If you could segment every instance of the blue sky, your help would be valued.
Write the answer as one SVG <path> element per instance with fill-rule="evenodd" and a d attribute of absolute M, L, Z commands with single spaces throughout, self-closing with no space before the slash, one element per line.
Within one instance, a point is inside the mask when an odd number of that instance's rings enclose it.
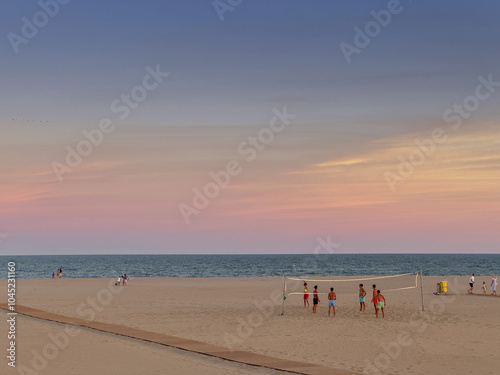
<path fill-rule="evenodd" d="M 272 104 L 289 103 L 303 112 L 302 121 L 317 123 L 365 118 L 382 121 L 390 117 L 427 114 L 437 116 L 444 106 L 467 92 L 479 74 L 498 70 L 499 51 L 494 46 L 500 31 L 497 19 L 499 3 L 457 1 L 449 2 L 421 1 L 401 1 L 403 9 L 360 55 L 354 55 L 352 63 L 347 65 L 339 47 L 340 42 L 352 43 L 355 25 L 362 28 L 372 17 L 369 11 L 386 9 L 386 1 L 354 2 L 326 1 L 244 1 L 220 21 L 210 1 L 73 1 L 61 6 L 60 12 L 15 56 L 6 37 L 1 44 L 3 101 L 7 106 L 4 121 L 25 112 L 25 104 L 29 102 L 31 116 L 57 121 L 60 126 L 82 126 L 103 116 L 117 92 L 133 87 L 145 66 L 159 63 L 172 74 L 169 84 L 148 103 L 149 108 L 130 120 L 157 125 L 231 125 L 260 123 L 263 119 L 260 115 Z M 30 17 L 40 8 L 36 3 L 8 0 L 1 4 L 2 35 L 20 30 L 22 16 Z"/>

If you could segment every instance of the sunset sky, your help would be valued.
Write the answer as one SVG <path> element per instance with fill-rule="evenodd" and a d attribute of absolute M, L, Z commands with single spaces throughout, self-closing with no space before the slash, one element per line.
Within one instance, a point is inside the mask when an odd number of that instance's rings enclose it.
<path fill-rule="evenodd" d="M 224 12 L 215 9 L 213 0 L 177 1 L 51 1 L 46 11 L 36 2 L 2 1 L 1 5 L 0 82 L 0 254 L 188 253 L 312 253 L 319 237 L 335 239 L 339 253 L 416 252 L 499 253 L 500 201 L 500 22 L 500 2 L 402 0 L 390 13 L 387 1 L 354 2 L 348 1 L 246 0 Z M 233 174 L 214 192 L 213 174 L 226 169 L 230 163 Z M 358 51 L 346 57 L 341 46 L 350 45 Z M 206 189 L 213 198 L 194 198 Z M 96 136 L 92 146 L 83 132 Z"/>

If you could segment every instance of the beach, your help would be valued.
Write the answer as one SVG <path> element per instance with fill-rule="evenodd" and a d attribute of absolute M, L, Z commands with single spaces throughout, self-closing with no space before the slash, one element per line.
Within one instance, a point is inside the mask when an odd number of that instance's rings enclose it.
<path fill-rule="evenodd" d="M 318 282 L 320 293 L 326 293 L 332 285 L 337 293 L 337 313 L 335 317 L 327 317 L 328 305 L 326 294 L 320 294 L 318 313 L 313 315 L 310 308 L 304 308 L 302 295 L 288 295 L 284 305 L 284 315 L 280 315 L 282 307 L 283 278 L 131 278 L 127 286 L 113 286 L 115 279 L 55 279 L 17 280 L 17 304 L 65 316 L 129 327 L 225 347 L 230 349 L 323 366 L 335 374 L 337 370 L 355 373 L 380 374 L 496 374 L 500 364 L 499 350 L 500 342 L 499 297 L 481 296 L 480 286 L 484 280 L 489 287 L 491 277 L 477 276 L 474 296 L 467 294 L 468 276 L 449 277 L 423 276 L 424 313 L 422 312 L 420 283 L 417 288 L 390 291 L 397 288 L 413 287 L 414 276 L 401 279 L 362 280 L 368 293 L 365 312 L 359 312 L 358 282 Z M 267 368 L 252 366 L 85 328 L 78 335 L 68 338 L 66 346 L 52 359 L 46 359 L 46 366 L 36 374 L 73 374 L 217 374 L 249 373 L 266 374 L 284 373 Z M 53 342 L 52 338 L 64 332 L 66 325 L 18 315 L 16 344 L 18 370 L 20 365 L 32 368 L 34 352 L 43 353 L 44 346 Z M 387 300 L 386 317 L 376 319 L 371 299 L 371 286 L 375 282 Z M 447 280 L 449 291 L 447 295 L 434 295 L 436 283 Z M 287 293 L 302 290 L 299 282 L 287 280 Z M 0 334 L 7 349 L 8 323 L 0 324 Z M 5 374 L 19 373 L 4 364 Z M 6 287 L 7 280 L 0 280 L 0 286 Z M 310 294 L 314 283 L 309 283 Z"/>

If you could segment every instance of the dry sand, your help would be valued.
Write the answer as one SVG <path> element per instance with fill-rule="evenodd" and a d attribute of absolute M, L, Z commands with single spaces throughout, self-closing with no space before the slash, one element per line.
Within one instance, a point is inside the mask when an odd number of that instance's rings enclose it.
<path fill-rule="evenodd" d="M 325 292 L 332 285 L 337 291 L 337 317 L 327 317 L 327 297 L 323 295 L 316 315 L 304 308 L 302 296 L 293 294 L 285 301 L 285 316 L 280 316 L 282 278 L 133 278 L 126 287 L 113 287 L 111 279 L 18 280 L 17 303 L 58 314 L 133 327 L 276 357 L 318 364 L 334 369 L 343 369 L 359 373 L 412 374 L 498 374 L 500 367 L 500 298 L 467 294 L 468 277 L 424 277 L 425 313 L 420 312 L 420 288 L 396 291 L 385 290 L 413 285 L 415 279 L 407 278 L 363 281 L 370 298 L 373 281 L 381 288 L 387 300 L 386 318 L 375 319 L 373 306 L 368 302 L 364 313 L 359 312 L 357 296 L 357 281 L 342 283 L 319 282 L 320 292 Z M 84 329 L 77 337 L 70 338 L 67 347 L 47 362 L 46 368 L 39 374 L 230 374 L 237 373 L 278 374 L 282 372 L 247 366 L 166 347 Z M 64 325 L 19 316 L 17 324 L 17 363 L 32 368 L 33 350 L 41 352 L 46 344 L 51 342 L 50 336 L 64 331 Z M 448 296 L 435 296 L 436 282 L 446 279 L 451 286 Z M 1 341 L 7 349 L 7 323 L 0 325 Z M 302 291 L 300 284 L 288 281 L 288 290 Z M 1 374 L 19 373 L 8 367 L 5 360 Z M 476 277 L 476 284 L 489 283 L 490 277 Z M 6 290 L 6 280 L 1 280 L 2 290 Z"/>

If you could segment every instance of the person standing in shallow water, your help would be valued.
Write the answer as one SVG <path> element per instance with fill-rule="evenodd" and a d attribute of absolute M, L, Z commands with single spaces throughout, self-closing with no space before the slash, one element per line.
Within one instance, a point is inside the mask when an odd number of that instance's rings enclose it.
<path fill-rule="evenodd" d="M 313 297 L 313 313 L 316 313 L 317 309 L 317 306 L 319 303 L 320 302 L 318 292 L 318 286 L 316 285 L 314 286 Z"/>

